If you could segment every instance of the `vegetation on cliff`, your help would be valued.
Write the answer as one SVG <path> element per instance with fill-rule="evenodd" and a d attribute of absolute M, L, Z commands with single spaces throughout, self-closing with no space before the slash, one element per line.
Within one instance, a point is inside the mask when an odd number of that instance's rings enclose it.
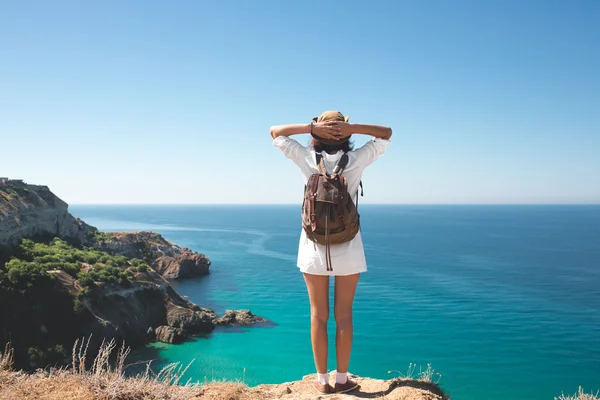
<path fill-rule="evenodd" d="M 134 271 L 145 272 L 149 267 L 146 263 L 138 259 L 129 259 L 123 256 L 111 254 L 89 247 L 76 248 L 60 238 L 55 238 L 48 243 L 38 242 L 28 239 L 22 239 L 21 244 L 12 250 L 13 255 L 5 265 L 4 270 L 0 269 L 0 285 L 6 289 L 14 289 L 22 291 L 32 290 L 39 283 L 44 280 L 50 280 L 54 278 L 52 271 L 62 270 L 76 279 L 82 287 L 93 287 L 96 282 L 111 282 L 126 286 L 130 284 Z"/>
<path fill-rule="evenodd" d="M 110 254 L 96 249 L 82 246 L 78 248 L 59 238 L 44 241 L 36 241 L 24 238 L 19 245 L 4 250 L 3 255 L 8 261 L 0 264 L 0 302 L 3 306 L 0 312 L 0 328 L 5 340 L 10 340 L 18 351 L 17 365 L 25 368 L 57 363 L 61 364 L 65 358 L 64 348 L 78 336 L 86 331 L 82 329 L 91 317 L 84 313 L 85 307 L 83 302 L 90 290 L 99 284 L 108 284 L 118 287 L 129 287 L 134 279 L 134 273 L 148 270 L 148 265 L 143 261 Z M 60 270 L 73 278 L 69 285 L 65 285 Z"/>

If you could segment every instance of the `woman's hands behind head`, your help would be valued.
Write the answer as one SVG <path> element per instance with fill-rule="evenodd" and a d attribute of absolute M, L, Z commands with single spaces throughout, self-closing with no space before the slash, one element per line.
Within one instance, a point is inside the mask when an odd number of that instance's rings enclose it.
<path fill-rule="evenodd" d="M 317 136 L 325 139 L 336 140 L 340 140 L 343 136 L 343 132 L 340 126 L 338 125 L 340 122 L 331 121 L 329 122 L 312 123 L 312 133 Z"/>
<path fill-rule="evenodd" d="M 352 134 L 352 127 L 350 123 L 342 121 L 329 121 L 322 123 L 326 126 L 331 127 L 338 129 L 338 133 L 339 132 L 336 136 L 337 139 L 344 139 L 350 137 Z"/>

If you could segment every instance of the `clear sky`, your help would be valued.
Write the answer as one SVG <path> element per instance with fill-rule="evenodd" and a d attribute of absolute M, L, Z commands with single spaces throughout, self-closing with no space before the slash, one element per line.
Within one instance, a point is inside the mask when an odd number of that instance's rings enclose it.
<path fill-rule="evenodd" d="M 52 1 L 0 0 L 0 174 L 48 186 L 68 203 L 301 203 L 303 187 L 298 169 L 271 144 L 270 125 L 306 122 L 326 109 L 338 109 L 356 122 L 389 125 L 394 133 L 389 151 L 364 173 L 365 203 L 600 203 L 600 1 L 509 0 L 487 1 L 270 1 Z M 356 145 L 364 144 L 366 137 L 357 137 Z M 307 135 L 296 138 L 307 145 Z"/>

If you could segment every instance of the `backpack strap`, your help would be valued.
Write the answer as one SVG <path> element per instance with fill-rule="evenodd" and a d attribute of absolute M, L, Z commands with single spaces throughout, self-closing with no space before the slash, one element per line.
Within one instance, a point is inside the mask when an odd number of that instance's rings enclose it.
<path fill-rule="evenodd" d="M 362 197 L 364 196 L 364 192 L 363 188 L 362 179 L 359 183 L 360 191 L 360 196 Z M 357 211 L 358 209 L 358 205 L 359 199 L 358 190 L 357 190 L 355 198 L 355 204 Z"/>
<path fill-rule="evenodd" d="M 323 159 L 321 153 L 315 153 L 315 158 L 317 169 L 321 175 L 328 177 L 326 176 L 328 176 Z"/>
<path fill-rule="evenodd" d="M 342 174 L 348 163 L 349 159 L 348 153 L 344 153 L 336 165 L 331 176 L 334 177 Z"/>
<path fill-rule="evenodd" d="M 348 163 L 349 157 L 347 153 L 344 153 L 334 168 L 333 172 L 331 176 L 335 178 L 337 176 L 342 174 Z M 323 160 L 321 153 L 315 153 L 315 160 L 317 168 L 322 175 L 328 176 Z"/>
<path fill-rule="evenodd" d="M 311 228 L 313 232 L 316 230 L 317 226 L 316 226 L 315 203 L 316 198 L 317 194 L 318 184 L 319 179 L 317 174 L 313 174 L 309 179 L 309 183 L 311 187 L 309 206 L 309 211 L 311 224 Z"/>
<path fill-rule="evenodd" d="M 338 194 L 337 211 L 338 222 L 342 225 L 342 229 L 344 230 L 346 229 L 346 225 L 344 219 L 343 207 L 345 200 L 343 195 L 342 194 Z M 339 181 L 342 186 L 346 186 L 346 190 L 347 188 L 347 184 L 346 180 L 343 176 L 339 175 Z"/>

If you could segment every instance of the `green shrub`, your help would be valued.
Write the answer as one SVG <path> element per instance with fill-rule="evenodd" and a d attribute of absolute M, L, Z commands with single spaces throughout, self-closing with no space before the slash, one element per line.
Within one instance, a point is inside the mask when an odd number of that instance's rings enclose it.
<path fill-rule="evenodd" d="M 32 365 L 36 365 L 39 367 L 55 364 L 62 364 L 64 360 L 65 356 L 64 346 L 58 344 L 52 347 L 43 349 L 39 347 L 29 347 L 28 352 L 29 360 Z"/>
<path fill-rule="evenodd" d="M 137 267 L 144 262 L 143 261 L 137 258 L 134 258 L 130 260 L 130 262 L 131 266 L 136 267 Z"/>
<path fill-rule="evenodd" d="M 7 280 L 13 287 L 21 290 L 31 288 L 39 281 L 51 279 L 51 276 L 48 275 L 45 270 L 35 263 L 21 260 L 13 258 L 5 264 L 6 276 Z"/>
<path fill-rule="evenodd" d="M 75 298 L 74 300 L 74 304 L 73 309 L 76 314 L 79 314 L 83 312 L 86 308 L 86 307 L 82 300 Z"/>
<path fill-rule="evenodd" d="M 28 239 L 23 239 L 18 250 L 18 258 L 14 258 L 6 264 L 5 273 L 1 276 L 0 283 L 6 281 L 10 285 L 23 290 L 32 287 L 38 280 L 53 278 L 46 272 L 52 270 L 62 270 L 77 279 L 83 287 L 90 288 L 95 286 L 94 282 L 112 282 L 127 286 L 133 278 L 134 268 L 130 265 L 136 265 L 138 269 L 146 263 L 138 259 L 130 260 L 126 257 L 119 255 L 111 255 L 105 252 L 92 248 L 76 248 L 59 238 L 55 238 L 49 243 L 38 243 Z M 81 272 L 82 264 L 92 265 L 89 272 Z"/>
<path fill-rule="evenodd" d="M 80 272 L 77 277 L 78 279 L 79 284 L 84 287 L 94 287 L 95 285 L 95 281 L 93 275 L 88 272 Z"/>
<path fill-rule="evenodd" d="M 141 264 L 137 267 L 137 271 L 140 272 L 145 272 L 149 271 L 150 268 L 149 268 L 148 264 L 144 263 L 142 264 Z"/>
<path fill-rule="evenodd" d="M 110 241 L 113 237 L 113 235 L 109 233 L 99 231 L 98 229 L 94 228 L 89 231 L 88 231 L 87 235 L 89 239 L 95 240 L 99 242 L 104 241 Z"/>

